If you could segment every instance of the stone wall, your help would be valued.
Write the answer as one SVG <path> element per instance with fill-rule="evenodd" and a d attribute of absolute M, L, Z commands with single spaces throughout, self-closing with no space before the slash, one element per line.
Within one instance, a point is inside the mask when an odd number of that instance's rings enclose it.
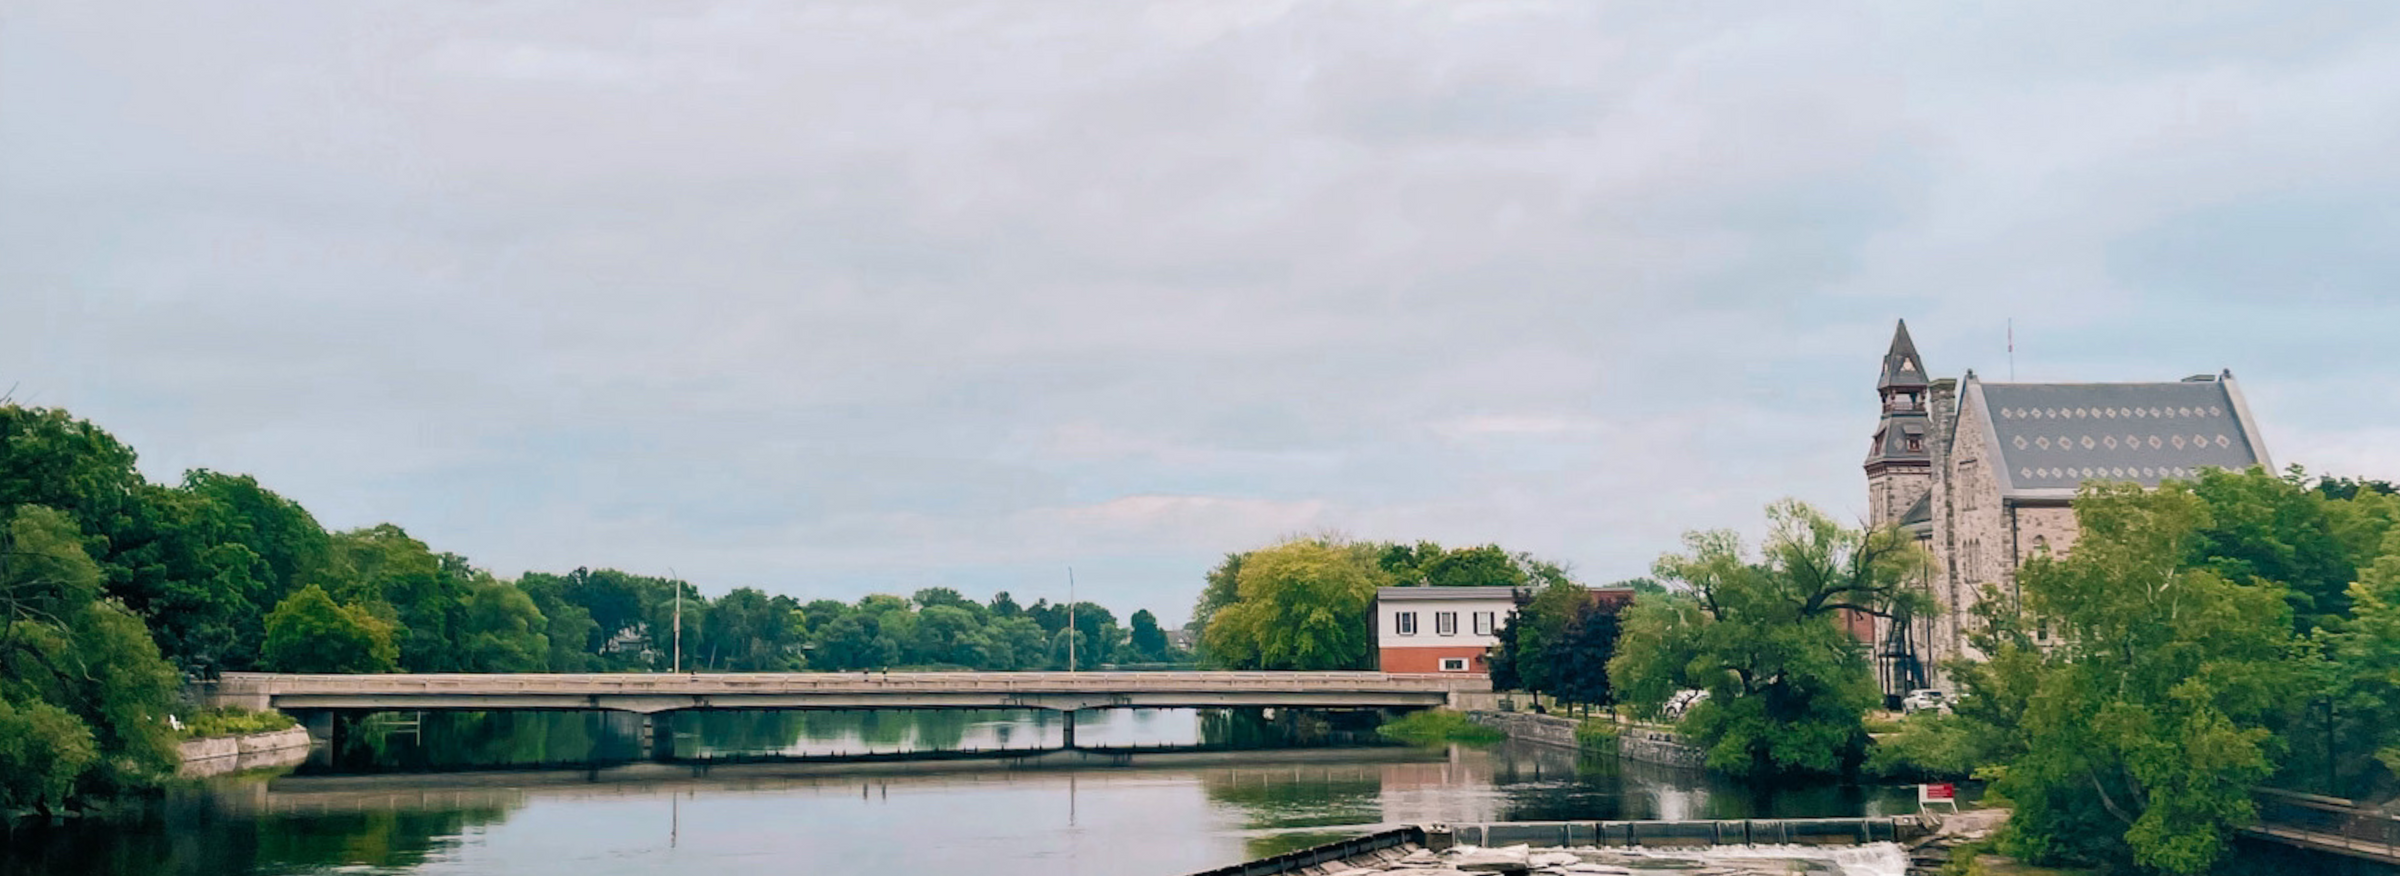
<path fill-rule="evenodd" d="M 1669 731 L 1636 725 L 1621 727 L 1616 742 L 1616 753 L 1622 758 L 1677 768 L 1702 769 L 1705 763 L 1705 752 Z M 1516 712 L 1477 711 L 1468 713 L 1471 721 L 1506 732 L 1511 738 L 1567 747 L 1581 747 L 1574 732 L 1581 722 L 1567 718 Z"/>
<path fill-rule="evenodd" d="M 206 776 L 257 768 L 290 764 L 305 760 L 311 745 L 311 738 L 304 727 L 291 727 L 283 730 L 242 736 L 197 738 L 182 742 L 179 747 L 182 763 L 181 774 L 189 776 Z"/>
<path fill-rule="evenodd" d="M 1565 718 L 1527 713 L 1490 711 L 1474 711 L 1468 713 L 1470 720 L 1478 724 L 1500 730 L 1512 738 L 1568 747 L 1578 746 L 1574 731 L 1580 722 Z"/>
<path fill-rule="evenodd" d="M 1645 762 L 1686 769 L 1702 769 L 1705 765 L 1705 751 L 1685 742 L 1680 737 L 1668 732 L 1638 727 L 1629 727 L 1622 730 L 1616 741 L 1619 757 Z"/>

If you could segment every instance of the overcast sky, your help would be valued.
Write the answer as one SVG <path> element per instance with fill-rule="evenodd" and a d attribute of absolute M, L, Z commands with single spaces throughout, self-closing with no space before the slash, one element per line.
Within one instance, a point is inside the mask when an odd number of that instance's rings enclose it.
<path fill-rule="evenodd" d="M 1087 597 L 1181 621 L 1214 559 L 1298 531 L 1501 545 L 1567 561 L 1594 583 L 1640 574 L 1688 528 L 1758 528 L 1763 504 L 1790 495 L 1857 518 L 1879 354 L 1904 317 L 1935 374 L 2006 378 L 2011 317 L 2021 380 L 2151 380 L 2231 368 L 2241 380 L 2277 463 L 2400 478 L 2400 4 L 2143 2 L 1810 4 L 1057 2 L 10 2 L 0 7 L 0 390 L 93 419 L 137 447 L 156 480 L 195 466 L 254 474 L 339 529 L 387 521 L 502 573 L 609 566 L 812 597 L 943 586 L 1058 598 L 1071 563 Z"/>

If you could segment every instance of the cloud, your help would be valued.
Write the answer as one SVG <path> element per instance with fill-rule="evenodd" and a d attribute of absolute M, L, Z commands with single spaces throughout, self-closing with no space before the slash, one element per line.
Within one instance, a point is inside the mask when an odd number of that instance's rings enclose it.
<path fill-rule="evenodd" d="M 612 565 L 829 597 L 937 583 L 975 591 L 1048 585 L 1068 563 L 1110 598 L 1177 616 L 1216 557 L 1298 529 L 1506 545 L 1568 560 L 1594 579 L 1638 574 L 1686 528 L 1757 527 L 1763 503 L 1791 494 L 1855 515 L 1875 363 L 1895 317 L 1907 317 L 1935 371 L 2083 380 L 2168 378 L 2230 366 L 2241 376 L 2279 460 L 2372 468 L 2396 407 L 2358 402 L 2398 376 L 2382 349 L 2395 265 L 2370 244 L 2394 225 L 2400 13 L 2369 4 L 2035 3 L 1986 10 L 1548 3 L 717 2 L 691 4 L 281 3 L 233 18 L 200 3 L 20 4 L 0 37 L 0 385 L 96 419 L 136 445 L 158 478 L 195 466 L 253 472 L 341 527 L 387 520 L 502 571 Z"/>

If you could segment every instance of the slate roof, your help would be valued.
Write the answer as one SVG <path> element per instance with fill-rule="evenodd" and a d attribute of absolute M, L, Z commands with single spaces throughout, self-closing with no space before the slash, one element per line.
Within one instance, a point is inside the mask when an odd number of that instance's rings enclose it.
<path fill-rule="evenodd" d="M 2028 384 L 1980 383 L 1973 385 L 1967 402 L 1980 405 L 1987 418 L 1987 436 L 1998 455 L 1997 473 L 2005 494 L 2028 497 L 2066 497 L 2087 480 L 2133 481 L 2152 488 L 2164 480 L 2193 478 L 2205 466 L 2239 470 L 2255 465 L 2272 466 L 2230 373 L 2221 377 L 2165 383 Z"/>
<path fill-rule="evenodd" d="M 1929 382 L 1923 363 L 1906 328 L 1904 319 L 1897 323 L 1894 337 L 1883 361 L 1882 373 L 1878 383 L 1878 390 L 1893 387 L 1926 387 Z"/>
<path fill-rule="evenodd" d="M 1931 493 L 1919 497 L 1900 517 L 1898 523 L 1903 526 L 1907 526 L 1930 523 L 1932 519 L 1931 503 Z"/>

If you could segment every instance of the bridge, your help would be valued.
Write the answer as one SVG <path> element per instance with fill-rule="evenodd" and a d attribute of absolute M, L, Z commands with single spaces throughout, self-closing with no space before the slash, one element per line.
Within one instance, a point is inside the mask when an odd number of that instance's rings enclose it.
<path fill-rule="evenodd" d="M 1202 708 L 1413 709 L 1446 705 L 1454 692 L 1482 689 L 1484 678 L 1366 672 L 1004 672 L 850 673 L 394 674 L 301 674 L 227 673 L 201 691 L 207 704 L 293 712 L 331 733 L 331 714 L 346 712 L 458 710 L 613 710 L 649 715 L 688 710 L 887 709 L 1039 709 L 1068 713 L 1109 708 Z M 1068 720 L 1066 745 L 1073 747 L 1073 721 Z"/>
<path fill-rule="evenodd" d="M 2389 868 L 2400 869 L 2400 815 L 2350 800 L 2259 787 L 2253 795 L 2258 808 L 2258 823 L 2245 831 L 2248 836 L 2268 841 L 2369 862 Z"/>

